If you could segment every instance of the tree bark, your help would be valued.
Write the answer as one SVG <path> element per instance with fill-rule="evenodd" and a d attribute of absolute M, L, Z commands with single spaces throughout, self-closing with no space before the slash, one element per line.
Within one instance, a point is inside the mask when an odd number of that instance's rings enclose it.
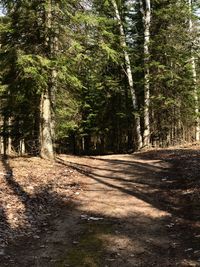
<path fill-rule="evenodd" d="M 140 0 L 140 4 L 141 12 L 143 16 L 144 34 L 144 127 L 143 142 L 143 146 L 145 147 L 149 147 L 150 143 L 150 116 L 149 112 L 150 104 L 150 88 L 149 73 L 150 75 L 149 66 L 149 61 L 150 55 L 149 48 L 150 36 L 151 16 L 151 4 L 150 0 L 145 0 L 145 8 L 142 0 Z"/>
<path fill-rule="evenodd" d="M 51 0 L 51 4 L 52 2 L 54 3 L 51 7 L 51 17 L 50 19 L 51 23 L 50 27 L 53 27 L 53 36 L 51 36 L 49 40 L 50 42 L 50 57 L 51 59 L 55 59 L 58 53 L 59 49 L 59 43 L 58 39 L 59 31 L 58 24 L 56 21 L 59 16 L 58 12 L 59 8 L 59 6 L 57 2 Z M 55 131 L 56 125 L 55 118 L 56 102 L 57 82 L 57 70 L 55 66 L 54 66 L 51 73 L 51 79 L 50 83 L 51 89 L 51 100 L 52 106 L 51 110 L 52 114 L 52 124 L 51 122 L 52 133 L 53 143 L 55 143 L 56 134 Z"/>
<path fill-rule="evenodd" d="M 137 114 L 135 114 L 135 125 L 136 131 L 137 145 L 136 143 L 137 149 L 141 149 L 142 147 L 142 138 L 141 134 L 140 117 L 138 113 L 138 103 L 137 102 L 136 94 L 133 81 L 133 77 L 132 72 L 130 58 L 128 53 L 127 50 L 128 47 L 126 41 L 126 37 L 123 25 L 121 18 L 116 1 L 115 0 L 111 0 L 111 2 L 114 8 L 116 18 L 119 26 L 120 34 L 120 38 L 121 46 L 123 50 L 125 62 L 126 71 L 129 85 L 130 90 L 132 99 L 132 103 L 134 111 L 137 112 Z"/>
<path fill-rule="evenodd" d="M 196 66 L 195 59 L 194 55 L 193 48 L 191 48 L 191 59 L 192 73 L 193 79 L 194 91 L 195 109 L 195 114 L 196 118 L 195 123 L 195 141 L 199 142 L 200 140 L 200 127 L 199 110 L 199 100 L 197 88 L 197 79 Z M 191 17 L 192 13 L 192 0 L 188 0 L 189 10 L 190 14 L 189 23 L 189 30 L 191 34 L 193 31 L 193 22 Z"/>
<path fill-rule="evenodd" d="M 40 154 L 42 158 L 49 159 L 51 160 L 54 159 L 54 154 L 52 138 L 51 125 L 52 122 L 51 117 L 51 105 L 50 94 L 48 90 L 47 90 L 43 92 L 41 97 L 40 112 L 41 116 L 40 121 L 41 119 L 40 135 L 40 139 L 41 149 Z"/>
<path fill-rule="evenodd" d="M 54 151 L 55 129 L 54 111 L 55 93 L 55 85 L 56 75 L 54 69 L 53 69 L 49 78 L 48 84 L 47 88 L 43 91 L 41 96 L 40 111 L 40 146 L 41 144 L 40 156 L 43 158 L 52 160 L 54 157 Z M 52 36 L 53 19 L 52 16 L 52 6 L 53 4 L 51 0 L 48 0 L 46 7 L 46 22 L 45 20 L 46 36 L 45 44 L 46 50 L 46 56 L 51 59 L 54 52 L 54 40 Z"/>
<path fill-rule="evenodd" d="M 3 154 L 10 156 L 12 152 L 12 145 L 11 130 L 11 118 L 8 118 L 6 122 L 7 132 L 7 138 L 6 138 L 7 140 L 5 142 L 6 146 L 5 144 L 4 147 L 5 153 Z"/>
<path fill-rule="evenodd" d="M 25 141 L 26 140 L 22 139 L 20 141 L 19 153 L 21 157 L 22 156 L 25 155 L 25 151 L 26 153 L 25 148 Z"/>

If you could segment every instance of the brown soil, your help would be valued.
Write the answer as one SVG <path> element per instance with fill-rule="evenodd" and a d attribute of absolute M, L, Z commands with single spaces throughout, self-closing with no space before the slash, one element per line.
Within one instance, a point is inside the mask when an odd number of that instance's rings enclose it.
<path fill-rule="evenodd" d="M 59 156 L 57 163 L 53 164 L 34 158 L 13 158 L 8 161 L 2 160 L 2 175 L 0 175 L 1 193 L 0 228 L 1 240 L 0 255 L 1 261 L 0 266 L 17 266 L 62 267 L 66 266 L 77 267 L 113 267 L 186 266 L 200 266 L 200 147 L 191 147 L 186 149 L 178 149 L 156 150 L 128 155 L 115 155 L 92 157 Z"/>

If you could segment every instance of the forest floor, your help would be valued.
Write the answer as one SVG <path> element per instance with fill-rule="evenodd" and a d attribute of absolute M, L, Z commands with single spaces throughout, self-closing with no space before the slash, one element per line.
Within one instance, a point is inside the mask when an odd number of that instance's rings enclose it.
<path fill-rule="evenodd" d="M 56 163 L 52 163 L 36 158 L 23 157 L 19 158 L 1 159 L 0 176 L 0 266 L 19 267 L 126 267 L 144 267 L 157 266 L 161 267 L 188 266 L 200 266 L 200 147 L 192 146 L 187 148 L 173 149 L 163 149 L 126 155 L 115 155 L 91 157 L 58 156 Z"/>

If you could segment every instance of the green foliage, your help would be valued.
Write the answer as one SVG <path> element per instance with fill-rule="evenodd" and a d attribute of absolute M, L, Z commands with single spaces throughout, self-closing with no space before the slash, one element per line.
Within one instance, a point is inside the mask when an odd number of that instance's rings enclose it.
<path fill-rule="evenodd" d="M 49 0 L 21 1 L 0 0 L 0 4 L 7 10 L 7 16 L 0 18 L 1 47 L 0 52 L 0 78 L 1 112 L 2 120 L 8 124 L 9 118 L 12 123 L 11 129 L 13 140 L 23 138 L 30 140 L 39 140 L 40 102 L 41 94 L 46 90 L 50 91 L 52 99 L 52 114 L 56 122 L 56 141 L 60 142 L 64 141 L 65 145 L 74 142 L 77 152 L 98 153 L 127 151 L 133 147 L 134 133 L 134 116 L 140 116 L 142 132 L 144 127 L 143 115 L 144 105 L 144 27 L 138 1 L 116 1 L 118 6 L 127 39 L 127 51 L 130 56 L 135 88 L 139 106 L 139 112 L 133 112 L 128 84 L 123 52 L 120 42 L 120 34 L 112 4 L 110 0 L 102 1 L 95 0 L 91 1 L 61 0 L 57 1 L 51 6 Z M 197 77 L 199 77 L 199 41 L 198 22 L 194 14 L 190 13 L 187 2 L 183 0 L 151 0 L 152 10 L 150 41 L 149 45 L 150 53 L 149 67 L 151 136 L 157 135 L 164 145 L 168 145 L 169 135 L 172 141 L 174 131 L 182 132 L 175 137 L 181 139 L 185 128 L 193 136 L 193 129 L 196 121 L 194 88 L 197 88 L 199 96 L 199 78 L 195 85 L 191 60 L 191 52 L 195 55 L 196 63 Z M 189 17 L 195 25 L 193 32 L 189 31 Z M 50 24 L 48 20 L 49 9 L 51 20 Z M 194 4 L 194 11 L 198 5 Z"/>

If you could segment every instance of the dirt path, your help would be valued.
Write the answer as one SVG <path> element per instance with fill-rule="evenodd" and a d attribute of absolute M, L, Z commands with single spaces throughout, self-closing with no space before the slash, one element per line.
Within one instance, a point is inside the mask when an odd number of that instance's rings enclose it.
<path fill-rule="evenodd" d="M 59 267 L 63 266 L 80 267 L 84 266 L 93 267 L 118 267 L 181 266 L 200 266 L 200 216 L 199 181 L 200 153 L 196 150 L 165 150 L 156 152 L 140 153 L 132 155 L 119 155 L 95 157 L 75 157 L 63 156 L 58 159 L 63 166 L 70 167 L 79 172 L 85 174 L 83 191 L 77 194 L 77 198 L 72 201 L 70 207 L 63 205 L 62 211 L 58 217 L 53 219 L 50 228 L 42 233 L 35 239 L 29 238 L 20 240 L 9 247 L 9 265 L 4 261 L 4 266 L 46 266 Z"/>

